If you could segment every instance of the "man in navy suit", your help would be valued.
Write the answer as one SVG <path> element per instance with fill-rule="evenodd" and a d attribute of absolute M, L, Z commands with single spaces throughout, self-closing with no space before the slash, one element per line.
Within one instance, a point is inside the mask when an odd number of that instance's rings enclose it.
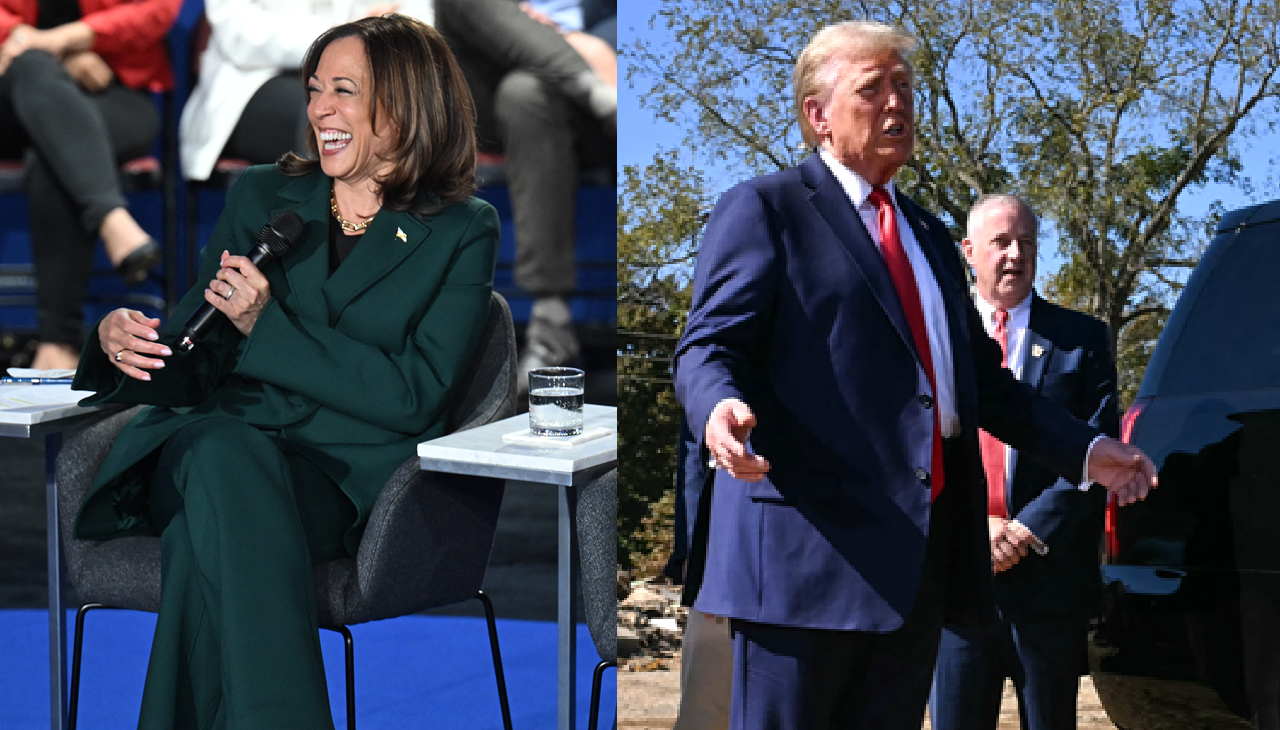
<path fill-rule="evenodd" d="M 947 624 L 943 630 L 930 705 L 934 730 L 996 730 L 1004 679 L 1011 676 L 1017 692 L 1022 730 L 1075 730 L 1078 678 L 1087 668 L 1087 619 L 1102 603 L 1099 561 L 1105 494 L 1100 489 L 1086 492 L 984 433 L 979 436 L 988 488 L 988 523 L 1000 624 L 982 629 Z M 989 334 L 1006 347 L 1006 365 L 1020 380 L 1111 436 L 1118 432 L 1116 377 L 1108 330 L 1100 320 L 1047 302 L 1034 293 L 1038 222 L 1028 203 L 1009 194 L 981 197 L 971 209 L 963 252 L 975 275 L 975 302 Z"/>
<path fill-rule="evenodd" d="M 893 174 L 910 158 L 914 133 L 910 36 L 887 26 L 859 21 L 821 30 L 798 59 L 793 81 L 804 137 L 820 149 L 795 168 L 741 184 L 724 194 L 708 222 L 695 274 L 693 307 L 675 359 L 676 388 L 693 433 L 716 466 L 704 577 L 695 608 L 732 619 L 734 668 L 730 728 L 815 730 L 830 728 L 918 729 L 922 721 L 943 620 L 965 626 L 995 620 L 983 479 L 976 432 L 979 424 L 1077 485 L 1093 480 L 1115 490 L 1121 505 L 1143 497 L 1155 482 L 1155 468 L 1143 454 L 1100 433 L 1012 378 L 968 295 L 962 263 L 943 224 L 893 187 Z"/>

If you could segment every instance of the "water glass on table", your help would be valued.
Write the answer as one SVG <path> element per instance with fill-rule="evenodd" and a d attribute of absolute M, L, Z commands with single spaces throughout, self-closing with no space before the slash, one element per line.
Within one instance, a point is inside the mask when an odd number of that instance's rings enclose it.
<path fill-rule="evenodd" d="M 534 435 L 560 437 L 582 434 L 584 419 L 583 411 L 584 401 L 584 372 L 580 369 L 564 367 L 548 367 L 529 370 L 529 404 L 530 430 Z"/>

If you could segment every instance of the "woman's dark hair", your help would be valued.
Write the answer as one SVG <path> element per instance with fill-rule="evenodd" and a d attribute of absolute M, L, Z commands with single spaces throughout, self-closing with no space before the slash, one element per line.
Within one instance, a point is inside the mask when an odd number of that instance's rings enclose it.
<path fill-rule="evenodd" d="M 441 35 L 427 24 L 402 14 L 389 14 L 335 26 L 322 34 L 310 46 L 302 63 L 301 80 L 306 89 L 325 49 L 336 40 L 353 36 L 362 40 L 371 72 L 371 122 L 376 130 L 380 111 L 389 114 L 394 144 L 389 153 L 395 165 L 386 176 L 378 178 L 385 208 L 428 215 L 469 197 L 475 190 L 476 143 L 474 103 L 463 74 Z M 320 167 L 316 138 L 313 129 L 306 139 L 307 158 L 289 152 L 276 163 L 284 173 L 296 176 L 310 174 Z"/>

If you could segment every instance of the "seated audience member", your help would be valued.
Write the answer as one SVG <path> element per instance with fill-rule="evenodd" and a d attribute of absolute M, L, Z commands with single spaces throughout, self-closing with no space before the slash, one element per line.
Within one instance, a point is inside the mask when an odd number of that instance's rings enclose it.
<path fill-rule="evenodd" d="M 617 39 L 616 0 L 582 0 L 581 4 L 585 32 L 600 38 L 606 42 L 616 53 L 617 45 Z"/>
<path fill-rule="evenodd" d="M 311 42 L 329 27 L 360 18 L 398 12 L 432 24 L 433 18 L 432 0 L 414 0 L 369 4 L 351 0 L 205 0 L 205 14 L 211 33 L 198 61 L 199 76 L 182 114 L 179 133 L 184 176 L 190 180 L 208 180 L 219 158 L 241 159 L 254 164 L 272 163 L 289 151 L 302 152 L 308 132 L 306 99 L 297 81 L 298 69 Z"/>
<path fill-rule="evenodd" d="M 338 26 L 322 33 L 302 59 L 309 125 L 305 157 L 288 154 L 275 165 L 250 168 L 234 186 L 201 263 L 202 286 L 189 291 L 164 330 L 137 311 L 117 309 L 102 320 L 85 350 L 74 388 L 98 392 L 89 402 L 154 404 L 131 419 L 112 446 L 77 518 L 75 536 L 87 540 L 158 534 L 162 565 L 162 596 L 138 724 L 141 730 L 220 728 L 333 730 L 320 646 L 313 563 L 354 556 L 380 488 L 421 442 L 444 434 L 451 395 L 480 340 L 488 313 L 499 234 L 494 208 L 474 198 L 475 150 L 473 105 L 463 77 L 440 34 L 418 20 L 391 13 Z M 258 268 L 246 257 L 264 224 L 284 210 L 301 216 L 302 234 L 285 261 Z M 189 352 L 177 347 L 177 336 L 193 312 L 206 302 L 222 313 Z"/>
<path fill-rule="evenodd" d="M 614 167 L 616 155 L 616 54 L 598 38 L 578 32 L 564 33 L 527 15 L 514 0 L 439 0 L 436 11 L 440 29 L 455 51 L 476 97 L 481 149 L 504 153 L 517 243 L 515 282 L 536 297 L 517 371 L 521 389 L 527 388 L 527 371 L 535 367 L 575 363 L 581 351 L 566 298 L 575 290 L 575 210 L 579 170 L 596 166 Z M 608 61 L 597 73 L 587 59 L 600 54 L 576 50 L 580 41 L 592 45 Z"/>
<path fill-rule="evenodd" d="M 557 30 L 588 64 L 596 75 L 611 88 L 616 89 L 616 3 L 609 4 L 595 0 L 530 0 L 519 3 L 519 8 L 535 20 Z"/>
<path fill-rule="evenodd" d="M 159 117 L 148 93 L 171 89 L 172 78 L 163 41 L 181 6 L 181 0 L 93 0 L 81 5 L 74 0 L 0 0 L 0 159 L 25 159 L 33 262 L 36 276 L 39 343 L 32 366 L 41 369 L 75 368 L 83 339 L 83 301 L 92 271 L 95 238 L 101 237 L 108 257 L 127 284 L 139 284 L 163 258 L 159 246 L 131 215 L 118 178 L 118 164 L 146 154 L 159 130 Z"/>

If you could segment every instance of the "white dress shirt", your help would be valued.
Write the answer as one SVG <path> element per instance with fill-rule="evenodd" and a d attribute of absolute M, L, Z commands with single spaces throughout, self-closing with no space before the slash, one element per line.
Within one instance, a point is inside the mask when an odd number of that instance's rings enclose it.
<path fill-rule="evenodd" d="M 884 187 L 893 201 L 900 239 L 911 265 L 919 292 L 934 370 L 933 377 L 937 392 L 933 394 L 938 406 L 942 436 L 948 438 L 959 435 L 961 430 L 955 393 L 953 358 L 945 305 L 933 271 L 897 201 L 895 185 L 891 181 Z M 823 148 L 818 154 L 841 185 L 877 246 L 882 247 L 877 207 L 867 199 L 874 187 L 859 175 L 838 161 Z"/>
<path fill-rule="evenodd" d="M 1009 318 L 1006 326 L 1008 350 L 1007 359 L 1008 368 L 1014 373 L 1015 377 L 1021 378 L 1026 357 L 1032 296 L 1030 292 L 1021 302 L 1008 310 Z M 975 292 L 973 299 L 981 317 L 988 336 L 995 340 L 995 314 L 997 307 L 986 300 Z"/>
<path fill-rule="evenodd" d="M 1017 378 L 1021 379 L 1026 356 L 1032 296 L 1029 292 L 1022 301 L 1008 310 L 1009 318 L 1006 324 L 1007 366 Z M 998 308 L 975 292 L 973 298 L 988 336 L 998 341 L 995 331 L 997 325 L 995 315 Z M 1007 496 L 1009 493 L 1009 481 L 1012 476 L 1013 466 L 1012 462 L 1013 448 L 1002 444 L 1004 451 L 1004 471 L 1006 482 L 1002 487 Z M 1050 549 L 1034 533 L 1032 547 L 1041 556 L 1047 555 Z M 1011 520 L 1020 525 L 1018 519 Z"/>
<path fill-rule="evenodd" d="M 1017 378 L 1021 378 L 1024 369 L 1027 347 L 1032 295 L 1029 293 L 1020 303 L 1008 310 L 1009 318 L 1006 324 L 1007 344 L 1008 348 L 1006 360 L 1007 366 Z M 973 299 L 982 319 L 987 335 L 993 339 L 997 339 L 995 333 L 996 323 L 995 318 L 996 306 L 974 292 Z M 1012 477 L 1012 449 L 1006 445 L 1004 458 L 1006 481 Z M 1008 491 L 1008 481 L 1004 486 L 1007 495 Z"/>

